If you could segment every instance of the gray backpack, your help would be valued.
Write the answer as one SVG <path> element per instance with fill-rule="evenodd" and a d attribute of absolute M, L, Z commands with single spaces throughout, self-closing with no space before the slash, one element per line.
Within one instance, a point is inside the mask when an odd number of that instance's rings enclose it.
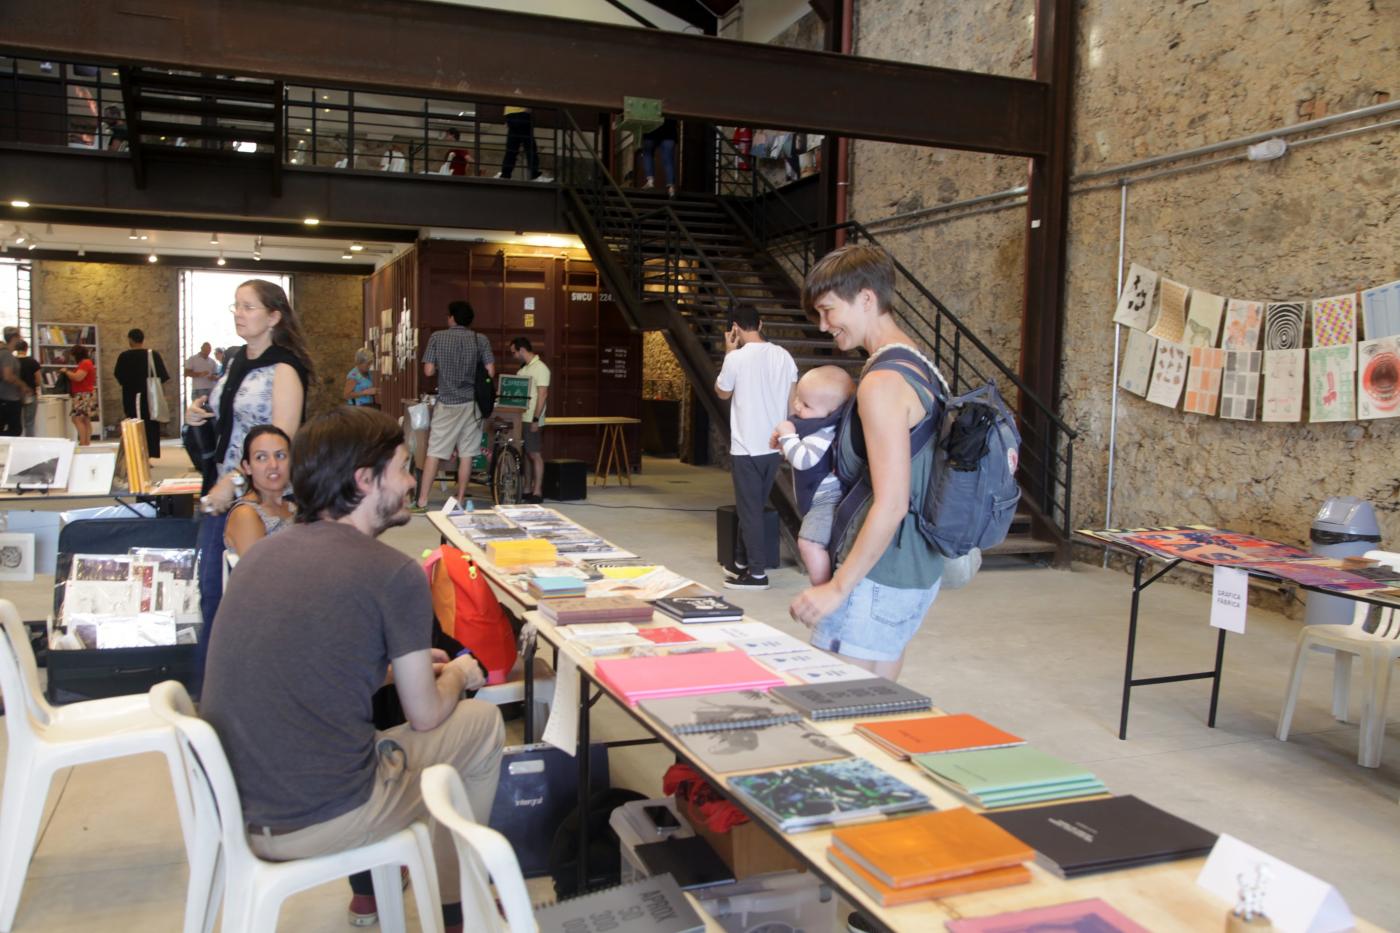
<path fill-rule="evenodd" d="M 1012 415 L 992 382 L 962 396 L 948 398 L 942 378 L 929 371 L 928 363 L 914 351 L 896 347 L 883 352 L 870 369 L 894 370 L 912 376 L 936 401 L 931 414 L 911 430 L 910 451 L 915 454 L 934 443 L 932 468 L 922 496 L 910 496 L 917 505 L 918 526 L 923 537 L 947 558 L 960 558 L 975 549 L 985 550 L 1005 540 L 1021 495 L 1015 476 L 1019 458 L 1020 437 Z M 849 458 L 837 457 L 838 477 L 848 491 L 838 507 L 834 523 L 832 542 L 840 541 L 846 526 L 873 492 L 865 462 L 865 447 L 856 404 L 851 404 L 838 432 L 858 460 L 860 470 L 852 473 Z"/>

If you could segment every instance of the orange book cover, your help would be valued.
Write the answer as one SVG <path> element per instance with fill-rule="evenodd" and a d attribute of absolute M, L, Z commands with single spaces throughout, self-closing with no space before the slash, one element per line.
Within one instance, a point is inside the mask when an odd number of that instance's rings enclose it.
<path fill-rule="evenodd" d="M 903 888 L 1019 864 L 1035 857 L 1032 849 L 990 820 L 963 807 L 860 826 L 838 829 L 833 833 L 832 845 L 838 852 L 889 887 Z"/>
<path fill-rule="evenodd" d="M 1024 739 L 997 728 L 970 714 L 954 714 L 902 720 L 858 723 L 854 730 L 902 759 L 914 754 L 935 753 L 1024 745 Z"/>
<path fill-rule="evenodd" d="M 883 906 L 890 907 L 921 901 L 1023 884 L 1031 880 L 1030 870 L 1024 865 L 1000 868 L 904 888 L 893 888 L 885 884 L 833 848 L 827 850 L 828 859 L 871 897 Z"/>

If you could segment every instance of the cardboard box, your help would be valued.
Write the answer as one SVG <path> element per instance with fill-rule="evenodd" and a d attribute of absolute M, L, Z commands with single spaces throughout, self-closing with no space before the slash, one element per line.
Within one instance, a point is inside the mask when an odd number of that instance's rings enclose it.
<path fill-rule="evenodd" d="M 697 835 L 705 839 L 735 875 L 738 880 L 769 873 L 805 869 L 799 859 L 775 839 L 767 829 L 752 821 L 735 826 L 725 833 L 715 833 L 707 826 L 698 810 L 693 808 L 690 801 L 677 799 L 677 806 Z"/>

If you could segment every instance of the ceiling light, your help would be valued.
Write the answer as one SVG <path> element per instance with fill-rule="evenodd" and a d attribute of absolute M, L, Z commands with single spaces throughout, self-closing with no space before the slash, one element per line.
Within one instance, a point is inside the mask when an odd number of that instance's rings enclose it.
<path fill-rule="evenodd" d="M 36 248 L 38 244 L 36 240 L 30 239 L 29 244 L 27 248 L 32 251 Z"/>
<path fill-rule="evenodd" d="M 222 267 L 226 265 L 226 260 L 223 255 L 221 251 L 217 259 L 217 265 Z"/>
<path fill-rule="evenodd" d="M 158 262 L 158 256 L 152 252 L 147 258 L 148 263 L 154 263 Z"/>
<path fill-rule="evenodd" d="M 304 224 L 308 226 L 315 226 L 319 224 L 320 220 L 315 217 L 306 217 L 303 221 Z"/>
<path fill-rule="evenodd" d="M 366 248 L 360 243 L 356 242 L 351 244 L 350 251 L 355 252 L 359 252 L 364 250 Z"/>
<path fill-rule="evenodd" d="M 144 241 L 148 240 L 149 238 L 148 234 L 144 233 L 140 233 L 139 240 Z"/>
<path fill-rule="evenodd" d="M 209 241 L 210 245 L 219 246 L 219 235 L 216 233 L 212 233 Z"/>
<path fill-rule="evenodd" d="M 112 77 L 119 77 L 119 72 L 115 71 L 111 72 Z"/>
<path fill-rule="evenodd" d="M 308 127 L 304 128 L 303 127 L 303 132 L 308 134 L 311 133 L 311 129 Z"/>
<path fill-rule="evenodd" d="M 76 254 L 80 257 L 84 257 L 86 253 L 84 245 L 79 247 Z"/>
<path fill-rule="evenodd" d="M 329 100 L 329 95 L 323 94 L 321 97 L 322 100 Z"/>
<path fill-rule="evenodd" d="M 256 142 L 248 141 L 235 141 L 234 148 L 241 153 L 256 153 L 258 144 Z"/>
<path fill-rule="evenodd" d="M 16 245 L 23 245 L 26 241 L 28 235 L 24 231 L 17 228 L 16 231 Z"/>
<path fill-rule="evenodd" d="M 339 257 L 343 260 L 349 260 L 354 258 L 352 253 L 346 252 Z"/>
<path fill-rule="evenodd" d="M 253 260 L 261 262 L 262 258 L 261 251 L 255 250 L 252 255 Z"/>
<path fill-rule="evenodd" d="M 137 231 L 133 227 L 128 235 L 128 240 L 139 240 L 140 236 Z"/>
<path fill-rule="evenodd" d="M 19 208 L 27 208 L 31 205 L 29 201 L 21 199 L 15 199 L 10 202 L 12 207 Z"/>

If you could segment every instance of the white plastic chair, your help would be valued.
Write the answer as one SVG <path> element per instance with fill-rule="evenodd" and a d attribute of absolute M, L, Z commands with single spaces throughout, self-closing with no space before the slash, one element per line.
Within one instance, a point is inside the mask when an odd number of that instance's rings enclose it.
<path fill-rule="evenodd" d="M 499 684 L 483 686 L 474 694 L 474 698 L 499 706 L 515 703 L 523 703 L 525 696 L 524 656 L 518 657 L 506 680 Z M 548 721 L 554 690 L 554 672 L 542 658 L 537 656 L 534 660 L 534 670 L 533 717 L 537 734 L 543 730 L 543 724 Z M 528 742 L 535 737 L 526 737 Z"/>
<path fill-rule="evenodd" d="M 1281 712 L 1276 733 L 1279 740 L 1287 740 L 1301 685 L 1304 667 L 1310 650 L 1329 651 L 1335 653 L 1333 716 L 1346 723 L 1349 705 L 1348 698 L 1352 657 L 1359 657 L 1362 662 L 1363 697 L 1358 754 L 1359 765 L 1379 768 L 1385 735 L 1386 711 L 1392 666 L 1400 656 L 1400 614 L 1389 608 L 1378 608 L 1378 622 L 1375 632 L 1366 632 L 1362 626 L 1373 606 L 1357 601 L 1350 625 L 1307 625 L 1299 633 L 1291 676 Z M 1364 556 L 1400 570 L 1400 553 L 1369 551 Z"/>
<path fill-rule="evenodd" d="M 464 916 L 476 918 L 472 929 L 492 933 L 538 933 L 530 897 L 513 847 L 502 834 L 476 821 L 461 778 L 450 765 L 440 764 L 425 769 L 421 779 L 424 801 L 433 818 L 451 831 L 459 863 L 461 903 Z M 503 919 L 497 907 L 497 898 L 506 915 Z"/>
<path fill-rule="evenodd" d="M 54 707 L 45 700 L 39 686 L 37 669 L 28 633 L 13 603 L 0 599 L 0 617 L 5 637 L 0 638 L 0 693 L 4 700 L 8 742 L 3 790 L 0 794 L 0 931 L 8 933 L 14 924 L 24 881 L 34 851 L 52 777 L 60 768 L 148 752 L 160 752 L 167 758 L 187 852 L 193 852 L 192 808 L 175 733 L 168 725 L 153 715 L 143 694 L 92 700 Z"/>
<path fill-rule="evenodd" d="M 372 873 L 381 929 L 388 933 L 406 932 L 400 865 L 408 868 L 423 931 L 441 933 L 441 908 L 429 834 L 420 821 L 378 842 L 332 854 L 284 862 L 262 860 L 249 847 L 241 803 L 226 755 L 212 726 L 193 715 L 193 705 L 181 683 L 168 680 L 151 688 L 149 703 L 156 716 L 173 726 L 180 743 L 185 773 L 193 799 L 199 850 L 191 855 L 190 887 L 186 899 L 185 932 L 211 931 L 222 899 L 222 933 L 262 933 L 275 930 L 282 902 L 294 893 L 367 869 Z"/>

